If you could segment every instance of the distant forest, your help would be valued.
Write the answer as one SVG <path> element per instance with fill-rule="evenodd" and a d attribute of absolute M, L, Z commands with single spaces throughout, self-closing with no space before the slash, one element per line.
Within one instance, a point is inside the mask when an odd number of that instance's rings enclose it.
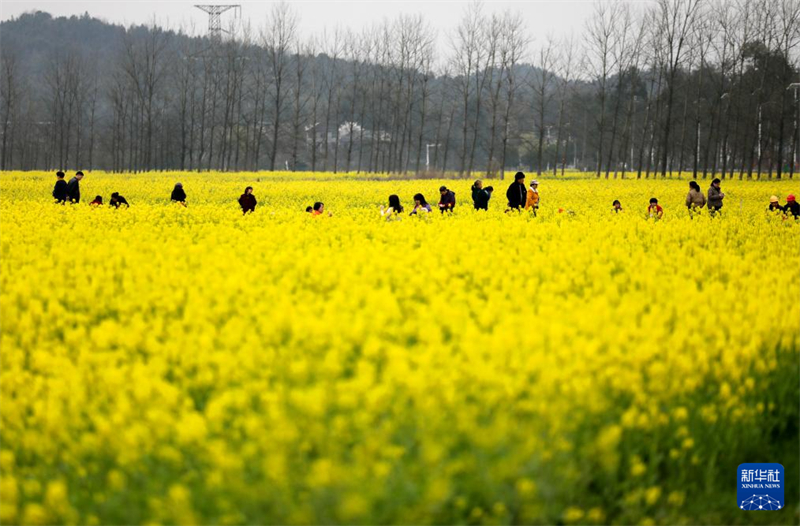
<path fill-rule="evenodd" d="M 437 35 L 422 16 L 404 15 L 361 31 L 335 30 L 311 37 L 300 34 L 301 21 L 289 3 L 276 4 L 258 26 L 244 26 L 231 37 L 197 37 L 155 25 L 124 27 L 86 16 L 55 18 L 44 12 L 31 12 L 0 24 L 0 168 L 4 170 L 63 169 L 126 171 L 161 170 L 319 170 L 339 172 L 446 173 L 499 177 L 516 169 L 557 174 L 574 167 L 604 177 L 655 177 L 682 170 L 698 177 L 791 177 L 798 168 L 798 43 L 800 35 L 800 0 L 659 0 L 640 6 L 618 1 L 598 1 L 584 30 L 558 38 L 530 34 L 517 11 L 493 12 L 479 3 L 469 5 L 443 49 L 436 49 Z"/>

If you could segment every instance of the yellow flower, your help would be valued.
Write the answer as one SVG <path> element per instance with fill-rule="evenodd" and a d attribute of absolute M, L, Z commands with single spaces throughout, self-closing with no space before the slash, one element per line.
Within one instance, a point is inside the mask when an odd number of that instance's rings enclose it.
<path fill-rule="evenodd" d="M 0 294 L 2 366 L 0 373 L 0 523 L 321 523 L 325 522 L 450 523 L 643 523 L 684 519 L 660 508 L 681 509 L 689 493 L 698 501 L 727 492 L 720 465 L 709 488 L 694 476 L 707 455 L 739 456 L 756 449 L 775 418 L 796 418 L 791 374 L 800 359 L 800 305 L 796 300 L 800 223 L 764 214 L 764 195 L 796 193 L 796 181 L 724 181 L 735 202 L 720 217 L 690 216 L 683 206 L 686 179 L 592 180 L 577 172 L 541 182 L 542 207 L 537 215 L 505 214 L 499 190 L 485 213 L 469 207 L 469 180 L 402 180 L 385 173 L 372 180 L 358 173 L 91 173 L 81 184 L 96 195 L 120 191 L 133 205 L 124 210 L 52 205 L 46 197 L 53 174 L 38 172 L 0 173 Z M 454 214 L 376 221 L 376 209 L 394 193 L 408 209 L 416 192 L 433 197 L 442 183 L 460 195 Z M 244 218 L 235 201 L 245 186 L 253 186 L 260 205 Z M 666 207 L 665 219 L 655 223 L 644 218 L 645 201 L 654 194 Z M 170 206 L 166 197 L 179 179 L 191 197 L 187 208 Z M 302 211 L 318 199 L 334 214 L 322 221 Z M 709 514 L 692 508 L 687 524 L 709 522 Z M 712 517 L 722 523 L 740 521 L 735 508 Z M 621 495 L 622 505 L 598 507 L 604 495 Z M 613 215 L 608 208 L 618 198 L 628 212 Z M 254 131 L 232 129 L 233 156 L 238 135 Z M 668 470 L 650 469 L 667 458 Z"/>
<path fill-rule="evenodd" d="M 661 488 L 657 486 L 652 486 L 646 490 L 645 495 L 645 500 L 648 505 L 652 506 L 657 502 L 661 495 Z"/>
<path fill-rule="evenodd" d="M 575 507 L 570 507 L 565 510 L 564 515 L 564 521 L 569 524 L 576 523 L 582 520 L 584 516 L 584 512 L 582 509 Z"/>

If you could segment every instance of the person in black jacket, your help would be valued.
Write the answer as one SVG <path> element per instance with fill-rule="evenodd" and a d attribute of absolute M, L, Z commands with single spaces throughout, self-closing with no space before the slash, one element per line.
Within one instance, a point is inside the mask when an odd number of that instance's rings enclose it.
<path fill-rule="evenodd" d="M 253 194 L 253 187 L 248 186 L 240 197 L 238 201 L 243 211 L 243 214 L 254 211 L 257 203 L 255 196 Z"/>
<path fill-rule="evenodd" d="M 57 203 L 62 204 L 66 202 L 68 195 L 68 191 L 67 189 L 68 185 L 65 179 L 65 175 L 63 171 L 58 171 L 56 175 L 57 175 L 57 180 L 55 184 L 54 189 L 52 194 Z"/>
<path fill-rule="evenodd" d="M 525 175 L 522 171 L 515 174 L 515 180 L 509 187 L 507 191 L 508 206 L 510 210 L 517 210 L 522 208 L 525 206 L 527 199 L 527 190 L 524 183 Z"/>
<path fill-rule="evenodd" d="M 796 197 L 792 194 L 789 194 L 786 199 L 786 204 L 783 209 L 787 217 L 790 213 L 794 219 L 800 218 L 800 204 L 796 201 Z"/>
<path fill-rule="evenodd" d="M 80 203 L 80 182 L 84 176 L 83 171 L 78 171 L 75 175 L 69 182 L 67 185 L 67 200 L 73 203 Z"/>
<path fill-rule="evenodd" d="M 186 206 L 186 199 L 187 197 L 185 192 L 181 183 L 176 183 L 176 184 L 171 194 L 171 198 L 172 202 L 176 202 Z"/>
<path fill-rule="evenodd" d="M 472 197 L 475 210 L 488 210 L 488 203 L 491 197 L 493 190 L 491 186 L 484 189 L 483 184 L 481 180 L 476 180 L 472 187 Z"/>
<path fill-rule="evenodd" d="M 125 205 L 126 207 L 130 206 L 127 200 L 117 192 L 111 193 L 111 198 L 109 202 L 109 206 L 118 209 L 121 205 Z"/>
<path fill-rule="evenodd" d="M 439 207 L 441 212 L 444 213 L 447 211 L 452 211 L 456 203 L 455 197 L 455 193 L 444 186 L 440 186 L 440 191 L 441 199 L 440 197 Z"/>

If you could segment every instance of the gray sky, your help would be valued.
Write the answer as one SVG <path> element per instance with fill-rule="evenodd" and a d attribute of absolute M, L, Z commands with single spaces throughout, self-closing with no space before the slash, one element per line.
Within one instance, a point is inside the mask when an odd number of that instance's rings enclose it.
<path fill-rule="evenodd" d="M 154 17 L 159 24 L 175 28 L 181 25 L 188 26 L 194 24 L 196 31 L 205 32 L 208 22 L 207 15 L 192 6 L 196 3 L 220 4 L 237 3 L 242 4 L 242 19 L 250 19 L 254 27 L 258 27 L 273 2 L 268 1 L 216 0 L 179 1 L 175 0 L 93 0 L 88 1 L 30 0 L 26 1 L 4 0 L 0 5 L 0 19 L 5 20 L 31 10 L 43 10 L 55 15 L 79 15 L 87 12 L 92 16 L 112 22 L 125 24 L 150 22 Z M 383 0 L 338 1 L 300 0 L 289 0 L 299 13 L 301 32 L 306 35 L 339 25 L 359 29 L 386 17 L 391 18 L 400 13 L 421 14 L 440 34 L 440 39 L 453 29 L 468 2 L 464 0 L 417 0 L 413 1 Z M 580 30 L 593 9 L 591 0 L 536 0 L 514 1 L 484 0 L 484 12 L 501 12 L 508 8 L 520 11 L 533 36 L 541 42 L 548 33 L 559 35 L 575 30 Z M 231 14 L 222 16 L 224 25 Z"/>
<path fill-rule="evenodd" d="M 155 19 L 158 24 L 175 29 L 182 27 L 189 33 L 206 34 L 209 16 L 193 6 L 197 3 L 242 4 L 241 18 L 257 29 L 276 0 L 158 0 L 93 0 L 85 1 L 51 0 L 3 0 L 0 4 L 0 20 L 6 20 L 32 10 L 46 11 L 55 16 L 80 15 L 87 11 L 93 17 L 124 25 L 146 23 Z M 391 19 L 402 13 L 423 15 L 426 21 L 437 31 L 439 58 L 450 53 L 448 34 L 452 33 L 470 0 L 287 0 L 300 16 L 300 33 L 306 36 L 339 26 L 358 30 L 387 18 Z M 558 37 L 575 32 L 579 36 L 593 11 L 594 0 L 518 0 L 514 1 L 484 0 L 484 13 L 501 12 L 510 9 L 521 13 L 533 41 L 530 49 L 534 49 L 550 35 Z M 231 11 L 223 15 L 223 27 L 235 18 Z M 651 0 L 627 0 L 633 4 L 643 4 Z"/>

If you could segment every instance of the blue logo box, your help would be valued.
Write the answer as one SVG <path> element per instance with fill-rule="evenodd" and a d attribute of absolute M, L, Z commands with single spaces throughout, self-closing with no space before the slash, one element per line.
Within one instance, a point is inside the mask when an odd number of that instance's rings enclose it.
<path fill-rule="evenodd" d="M 750 511 L 776 511 L 785 508 L 784 493 L 785 478 L 783 465 L 776 463 L 743 463 L 738 466 L 737 475 L 737 505 L 741 510 Z"/>

